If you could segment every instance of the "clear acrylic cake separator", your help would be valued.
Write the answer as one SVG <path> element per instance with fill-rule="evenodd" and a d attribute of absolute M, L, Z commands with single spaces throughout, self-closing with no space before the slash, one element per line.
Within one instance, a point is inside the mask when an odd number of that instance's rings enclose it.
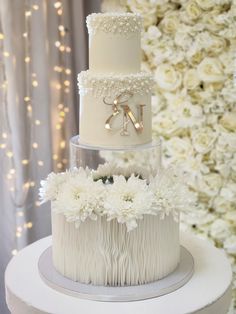
<path fill-rule="evenodd" d="M 112 164 L 123 169 L 137 169 L 145 171 L 146 175 L 156 175 L 162 166 L 161 159 L 161 139 L 154 140 L 151 142 L 143 145 L 133 146 L 129 146 L 121 148 L 102 147 L 92 146 L 81 143 L 79 136 L 73 136 L 70 141 L 70 168 L 78 167 L 77 168 L 81 167 L 85 168 L 87 167 L 91 169 L 97 169 L 99 165 L 107 163 Z"/>

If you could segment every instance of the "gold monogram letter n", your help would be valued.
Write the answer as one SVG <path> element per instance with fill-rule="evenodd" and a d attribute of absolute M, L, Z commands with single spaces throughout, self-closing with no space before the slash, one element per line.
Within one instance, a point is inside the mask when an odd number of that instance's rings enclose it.
<path fill-rule="evenodd" d="M 113 106 L 112 107 L 112 113 L 105 122 L 105 128 L 108 130 L 113 130 L 112 125 L 114 118 L 120 114 L 123 114 L 123 120 L 120 134 L 123 136 L 127 136 L 129 135 L 128 128 L 128 123 L 131 121 L 134 128 L 135 128 L 136 132 L 140 133 L 142 132 L 144 127 L 143 124 L 143 109 L 145 105 L 141 104 L 137 105 L 138 115 L 136 118 L 134 114 L 131 110 L 128 104 L 128 99 L 132 98 L 133 94 L 129 92 L 124 92 L 115 98 L 113 102 L 108 101 L 104 97 L 103 102 L 107 105 Z"/>

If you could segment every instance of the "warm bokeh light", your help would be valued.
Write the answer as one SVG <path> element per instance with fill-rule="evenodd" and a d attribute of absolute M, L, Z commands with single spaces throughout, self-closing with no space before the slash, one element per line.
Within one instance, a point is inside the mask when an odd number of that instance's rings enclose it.
<path fill-rule="evenodd" d="M 52 86 L 58 98 L 58 103 L 53 113 L 52 121 L 54 121 L 54 130 L 57 131 L 56 136 L 57 142 L 55 148 L 52 153 L 53 169 L 57 171 L 63 171 L 67 163 L 67 159 L 65 155 L 67 144 L 64 131 L 67 114 L 69 113 L 68 102 L 68 93 L 70 93 L 71 79 L 70 57 L 71 47 L 68 45 L 70 33 L 65 21 L 62 1 L 53 1 L 54 12 L 57 23 L 57 32 L 55 36 L 51 41 L 51 46 L 57 55 L 57 63 L 52 65 L 52 69 L 55 75 L 55 80 L 51 86 Z M 25 108 L 30 127 L 31 136 L 29 146 L 30 144 L 31 150 L 20 162 L 24 170 L 28 171 L 28 167 L 34 167 L 35 163 L 40 168 L 45 167 L 46 162 L 40 159 L 39 149 L 40 143 L 35 135 L 40 131 L 39 127 L 44 125 L 38 109 L 40 105 L 35 97 L 35 90 L 40 88 L 46 82 L 41 82 L 41 78 L 38 75 L 37 70 L 33 68 L 33 57 L 31 47 L 31 27 L 33 21 L 41 11 L 41 5 L 34 3 L 25 7 L 25 24 L 21 37 L 23 41 L 24 49 L 23 61 L 25 69 L 25 77 L 21 78 L 26 82 L 25 96 L 23 98 L 23 104 Z M 9 190 L 13 197 L 18 188 L 16 182 L 16 178 L 19 170 L 15 164 L 15 157 L 11 143 L 11 131 L 6 127 L 2 127 L 0 135 L 0 147 L 6 157 L 10 168 L 6 170 L 4 177 L 7 182 Z M 16 212 L 16 223 L 15 236 L 16 240 L 15 248 L 12 249 L 12 255 L 18 254 L 18 242 L 25 232 L 29 229 L 33 228 L 33 222 L 26 220 L 26 216 L 23 209 L 23 204 L 21 210 Z M 22 185 L 22 191 L 27 194 L 30 189 L 38 189 L 39 182 L 32 177 L 27 177 L 26 181 Z M 14 55 L 11 51 L 3 50 L 2 55 L 10 61 L 15 62 Z M 1 83 L 2 91 L 7 95 L 8 82 L 5 78 Z M 0 41 L 4 42 L 5 38 L 4 33 L 0 33 Z M 37 198 L 34 202 L 34 207 L 39 207 L 40 203 Z"/>

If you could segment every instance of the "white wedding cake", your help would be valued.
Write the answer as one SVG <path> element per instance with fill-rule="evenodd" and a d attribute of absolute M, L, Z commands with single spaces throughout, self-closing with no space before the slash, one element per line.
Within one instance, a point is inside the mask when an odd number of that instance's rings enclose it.
<path fill-rule="evenodd" d="M 139 15 L 128 13 L 107 13 L 103 14 L 93 14 L 86 17 L 89 34 L 89 70 L 80 73 L 78 77 L 80 96 L 80 136 L 78 147 L 86 152 L 87 160 L 92 153 L 100 156 L 96 169 L 86 168 L 79 158 L 78 169 L 72 169 L 64 173 L 50 174 L 46 181 L 42 182 L 41 196 L 44 201 L 51 200 L 52 210 L 53 263 L 57 271 L 64 276 L 73 280 L 88 284 L 110 286 L 138 285 L 155 281 L 166 276 L 176 268 L 180 259 L 179 228 L 179 210 L 188 205 L 188 195 L 186 190 L 180 186 L 177 179 L 158 165 L 155 172 L 153 165 L 159 163 L 155 156 L 148 157 L 144 153 L 144 158 L 141 163 L 141 152 L 153 147 L 151 133 L 151 90 L 153 82 L 151 76 L 140 71 L 141 55 L 140 39 L 142 22 Z M 130 162 L 134 155 L 140 160 L 135 160 L 132 166 L 124 167 L 116 160 L 111 162 L 106 157 L 107 152 L 113 155 L 122 149 L 126 155 L 125 160 Z M 147 172 L 149 160 L 152 160 L 152 166 Z"/>

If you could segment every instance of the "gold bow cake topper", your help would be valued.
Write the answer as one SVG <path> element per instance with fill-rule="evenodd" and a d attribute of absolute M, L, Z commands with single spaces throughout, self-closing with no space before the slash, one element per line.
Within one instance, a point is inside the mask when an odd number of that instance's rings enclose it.
<path fill-rule="evenodd" d="M 112 106 L 113 113 L 112 111 L 112 113 L 105 122 L 105 129 L 109 130 L 113 130 L 112 125 L 112 123 L 115 117 L 121 114 L 123 114 L 123 118 L 122 123 L 121 130 L 120 134 L 123 136 L 127 136 L 129 135 L 128 128 L 128 124 L 130 120 L 136 131 L 136 132 L 140 133 L 142 132 L 144 127 L 143 124 L 143 109 L 145 105 L 141 104 L 137 105 L 138 114 L 138 118 L 136 118 L 129 105 L 128 104 L 128 100 L 134 96 L 131 92 L 123 92 L 115 98 L 112 102 L 105 97 L 103 99 L 104 104 Z"/>

